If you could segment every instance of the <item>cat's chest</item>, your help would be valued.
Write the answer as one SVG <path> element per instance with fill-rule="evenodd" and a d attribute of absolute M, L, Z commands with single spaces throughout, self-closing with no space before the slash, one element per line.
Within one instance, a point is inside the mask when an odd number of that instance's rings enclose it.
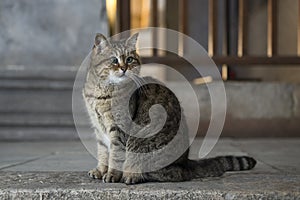
<path fill-rule="evenodd" d="M 96 105 L 96 112 L 99 117 L 98 116 L 99 123 L 102 123 L 106 129 L 110 129 L 111 126 L 116 126 L 118 127 L 125 132 L 129 129 L 130 129 L 132 121 L 132 115 L 129 113 L 132 113 L 134 109 L 131 105 L 131 103 L 127 102 L 122 99 L 118 98 L 121 96 L 117 96 L 118 99 L 112 99 L 114 98 L 104 101 L 106 102 L 101 102 L 99 101 Z"/>

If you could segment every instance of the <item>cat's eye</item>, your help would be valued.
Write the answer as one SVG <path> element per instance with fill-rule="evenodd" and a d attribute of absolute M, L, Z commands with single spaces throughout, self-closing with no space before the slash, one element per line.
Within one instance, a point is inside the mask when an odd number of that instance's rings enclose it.
<path fill-rule="evenodd" d="M 127 57 L 126 59 L 126 63 L 129 64 L 133 62 L 134 60 L 134 58 L 130 56 L 131 57 Z"/>
<path fill-rule="evenodd" d="M 117 63 L 118 65 L 118 59 L 115 57 L 113 57 L 112 60 L 112 64 L 116 65 Z"/>

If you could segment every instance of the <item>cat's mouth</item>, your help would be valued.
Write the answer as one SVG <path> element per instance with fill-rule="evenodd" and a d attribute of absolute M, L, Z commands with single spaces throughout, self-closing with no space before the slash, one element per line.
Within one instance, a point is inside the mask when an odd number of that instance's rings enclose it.
<path fill-rule="evenodd" d="M 121 78 L 122 78 L 122 79 L 126 77 L 126 75 L 127 74 L 124 73 L 116 75 L 116 77 Z"/>
<path fill-rule="evenodd" d="M 116 75 L 119 76 L 120 78 L 124 78 L 128 76 L 129 74 L 128 75 L 127 71 L 124 71 L 120 72 Z"/>
<path fill-rule="evenodd" d="M 129 77 L 125 74 L 127 73 L 116 73 L 109 75 L 109 78 L 110 82 L 115 83 L 120 83 L 127 79 Z"/>

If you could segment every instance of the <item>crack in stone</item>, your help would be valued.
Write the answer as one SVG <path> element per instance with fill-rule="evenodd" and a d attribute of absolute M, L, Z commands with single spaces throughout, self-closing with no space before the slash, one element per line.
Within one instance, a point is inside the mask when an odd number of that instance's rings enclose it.
<path fill-rule="evenodd" d="M 50 157 L 48 156 L 54 155 L 57 153 L 53 152 L 47 155 L 37 157 L 27 160 L 18 162 L 13 164 L 9 164 L 6 166 L 0 168 L 0 171 L 6 169 L 11 168 L 17 166 L 23 165 L 31 162 L 39 160 L 43 158 Z"/>
<path fill-rule="evenodd" d="M 248 154 L 250 156 L 254 157 L 255 159 L 255 160 L 259 161 L 264 164 L 279 172 L 284 173 L 285 171 L 274 166 L 265 162 L 260 159 L 259 159 L 256 157 L 252 155 L 246 150 L 242 148 L 241 144 L 237 143 L 239 144 L 235 144 L 234 142 L 232 143 L 231 144 L 231 145 L 237 148 L 242 152 Z M 235 141 L 238 142 L 238 140 Z"/>

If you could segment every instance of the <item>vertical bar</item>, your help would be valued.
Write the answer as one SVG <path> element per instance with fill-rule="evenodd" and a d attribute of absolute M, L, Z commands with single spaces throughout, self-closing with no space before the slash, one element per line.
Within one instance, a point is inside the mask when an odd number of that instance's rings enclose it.
<path fill-rule="evenodd" d="M 120 13 L 121 7 L 121 0 L 117 0 L 116 5 L 116 13 L 115 28 L 114 26 L 115 31 L 114 31 L 113 35 L 119 33 L 121 29 L 121 21 L 120 23 L 121 16 L 120 18 L 121 12 Z"/>
<path fill-rule="evenodd" d="M 174 0 L 166 0 L 166 20 L 167 28 L 175 30 L 178 30 L 178 25 L 179 17 L 177 11 L 179 10 L 178 5 L 179 5 L 178 3 L 174 3 Z M 175 50 L 178 51 L 178 41 L 173 41 L 173 38 L 170 38 L 166 37 L 166 45 L 167 47 Z M 171 53 L 167 51 L 166 54 L 167 55 L 173 54 Z"/>
<path fill-rule="evenodd" d="M 117 0 L 106 0 L 106 7 L 107 15 L 109 23 L 109 33 L 111 37 L 113 35 L 116 34 L 116 22 L 117 14 L 116 16 L 117 10 Z"/>
<path fill-rule="evenodd" d="M 117 0 L 117 8 L 116 29 L 116 33 L 119 33 L 130 29 L 130 0 Z"/>
<path fill-rule="evenodd" d="M 166 10 L 167 5 L 167 1 L 165 0 L 160 0 L 159 3 L 159 8 L 161 11 L 161 12 L 159 16 L 159 26 L 165 28 L 167 24 L 166 17 L 167 19 L 167 8 Z M 161 49 L 165 49 L 167 45 L 167 40 L 166 35 L 167 37 L 167 32 L 165 31 L 159 31 L 160 35 L 158 37 L 159 46 L 163 48 Z M 158 50 L 158 55 L 161 56 L 166 56 L 167 51 L 163 50 Z"/>
<path fill-rule="evenodd" d="M 247 50 L 247 0 L 239 0 L 238 11 L 239 15 L 238 20 L 238 47 L 237 54 L 238 52 L 238 57 L 241 57 L 245 55 Z"/>
<path fill-rule="evenodd" d="M 297 53 L 299 57 L 300 55 L 300 0 L 298 0 L 298 24 L 297 31 L 298 33 L 297 38 Z"/>
<path fill-rule="evenodd" d="M 239 5 L 237 0 L 228 0 L 229 4 L 228 16 L 229 20 L 228 29 L 229 37 L 228 41 L 229 39 L 229 54 L 230 54 L 237 56 L 238 54 L 238 50 L 237 52 L 238 46 L 238 16 L 239 14 L 238 9 L 238 5 Z"/>
<path fill-rule="evenodd" d="M 179 9 L 179 25 L 178 23 L 179 31 L 180 33 L 187 34 L 187 0 L 180 0 L 178 1 L 179 5 L 178 7 Z M 181 56 L 183 56 L 184 52 L 184 46 L 183 35 L 179 35 L 178 42 L 178 54 Z"/>
<path fill-rule="evenodd" d="M 159 16 L 159 20 L 157 21 L 159 21 L 159 25 L 162 27 L 167 27 L 167 19 L 166 21 L 167 15 L 167 0 L 161 0 L 160 2 L 161 4 L 160 9 L 162 9 L 162 11 Z"/>
<path fill-rule="evenodd" d="M 228 35 L 229 28 L 228 30 L 229 22 L 229 17 L 228 12 L 229 12 L 228 8 L 229 10 L 228 4 L 228 0 L 224 0 L 223 13 L 223 18 L 222 16 L 223 21 L 223 25 L 222 29 L 223 27 L 222 36 L 223 36 L 222 41 L 222 52 L 223 56 L 227 56 L 228 54 L 228 44 L 229 36 L 228 38 L 229 34 Z"/>
<path fill-rule="evenodd" d="M 268 38 L 267 53 L 268 57 L 271 57 L 277 54 L 277 0 L 268 0 L 268 23 L 267 27 L 268 31 Z"/>
<path fill-rule="evenodd" d="M 229 50 L 229 33 L 228 35 L 229 27 L 229 2 L 228 0 L 224 0 L 223 21 L 223 29 L 222 48 L 222 52 L 223 56 L 228 56 Z M 221 73 L 223 81 L 224 80 L 228 80 L 228 67 L 225 63 L 224 65 L 223 63 Z"/>
<path fill-rule="evenodd" d="M 179 0 L 179 23 L 178 28 L 179 26 L 179 31 L 185 34 L 187 33 L 187 5 L 188 1 L 186 0 Z"/>
<path fill-rule="evenodd" d="M 119 2 L 122 2 L 121 17 L 123 18 L 119 21 L 121 21 L 121 31 L 125 31 L 130 29 L 130 0 L 123 0 Z"/>
<path fill-rule="evenodd" d="M 151 12 L 152 14 L 151 19 L 152 27 L 157 27 L 158 25 L 158 4 L 157 0 L 151 0 L 151 6 L 152 12 Z M 153 46 L 155 47 L 157 43 L 158 35 L 157 37 L 157 33 L 158 32 L 154 31 L 152 33 L 152 38 Z M 157 49 L 155 48 L 153 48 L 152 51 L 153 56 L 157 56 Z"/>
<path fill-rule="evenodd" d="M 209 0 L 209 10 L 208 15 L 209 20 L 208 27 L 209 31 L 208 38 L 208 53 L 211 57 L 215 55 L 216 54 L 217 46 L 217 0 Z"/>

